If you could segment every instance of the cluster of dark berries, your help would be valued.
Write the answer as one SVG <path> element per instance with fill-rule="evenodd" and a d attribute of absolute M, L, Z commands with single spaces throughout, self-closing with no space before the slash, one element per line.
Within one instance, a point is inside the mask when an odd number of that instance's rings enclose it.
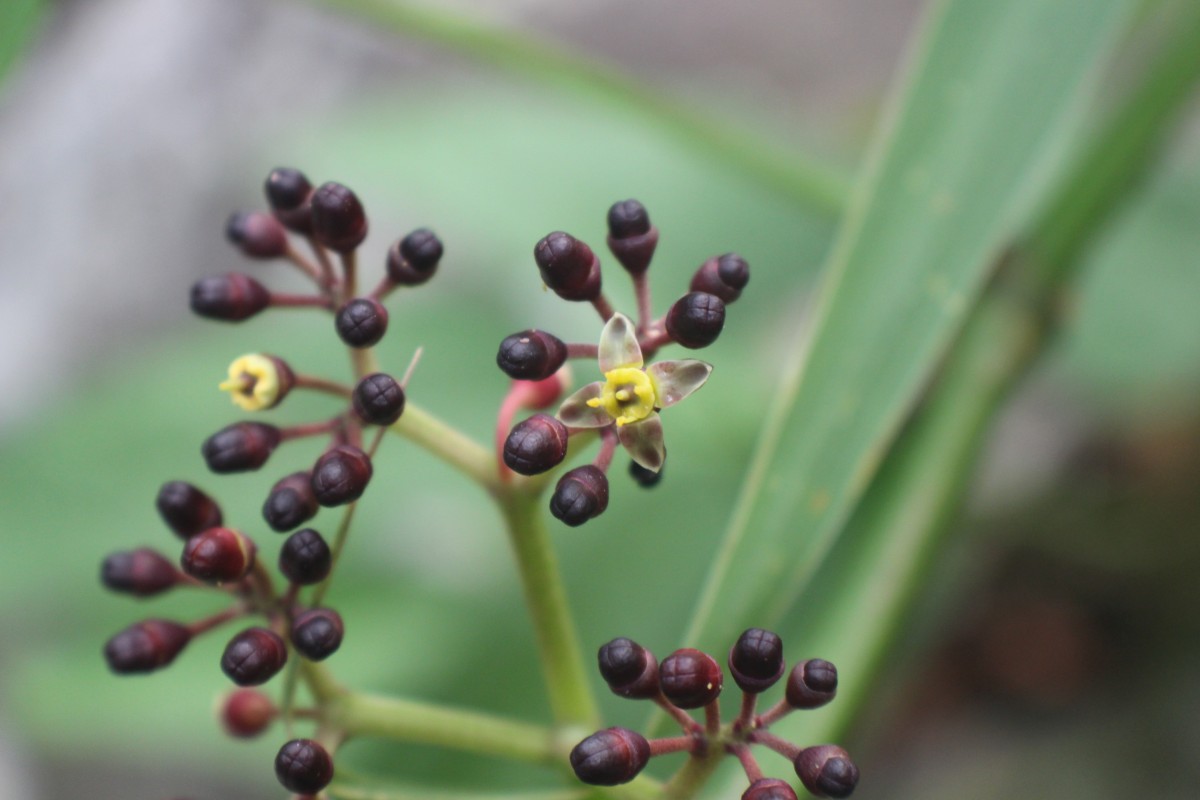
<path fill-rule="evenodd" d="M 629 453 L 631 476 L 644 487 L 656 485 L 666 456 L 659 411 L 684 399 L 706 381 L 712 367 L 693 359 L 644 363 L 661 347 L 672 342 L 693 350 L 713 344 L 723 329 L 727 304 L 736 300 L 750 279 L 747 261 L 733 253 L 707 259 L 694 274 L 689 290 L 662 317 L 653 317 L 647 271 L 660 237 L 641 202 L 626 199 L 609 208 L 607 247 L 633 280 L 637 308 L 636 323 L 614 310 L 602 291 L 600 260 L 587 244 L 564 232 L 552 232 L 537 243 L 533 254 L 545 285 L 565 300 L 590 303 L 606 323 L 598 344 L 569 344 L 544 331 L 533 329 L 516 332 L 501 341 L 496 362 L 515 381 L 497 422 L 503 465 L 524 476 L 544 473 L 564 460 L 569 437 L 587 429 L 599 433 L 602 447 L 592 464 L 572 469 L 560 477 L 550 502 L 551 513 L 566 524 L 575 527 L 604 512 L 608 501 L 607 472 L 618 443 Z M 564 400 L 555 415 L 538 413 L 510 428 L 517 410 L 540 410 L 552 405 L 560 393 L 559 371 L 570 358 L 596 358 L 604 380 L 589 384 Z"/>
<path fill-rule="evenodd" d="M 740 711 L 734 722 L 722 726 L 718 701 L 725 677 L 716 659 L 696 649 L 680 649 L 659 663 L 647 649 L 626 638 L 616 638 L 599 649 L 599 670 L 612 691 L 621 697 L 651 700 L 671 715 L 683 730 L 682 736 L 648 740 L 633 730 L 613 726 L 581 741 L 570 753 L 570 764 L 580 780 L 591 785 L 618 785 L 634 779 L 653 756 L 684 751 L 699 759 L 720 750 L 739 759 L 750 783 L 741 800 L 796 800 L 796 793 L 786 781 L 764 777 L 750 749 L 753 745 L 765 746 L 789 759 L 806 790 L 819 797 L 844 798 L 852 793 L 859 779 L 858 769 L 844 750 L 831 744 L 802 748 L 769 733 L 770 724 L 796 709 L 813 709 L 827 704 L 836 696 L 837 672 L 833 664 L 816 658 L 799 662 L 788 673 L 784 698 L 762 714 L 756 712 L 757 697 L 783 677 L 786 669 L 780 636 L 761 629 L 746 629 L 728 653 L 728 670 L 743 694 Z M 693 719 L 686 711 L 704 708 L 704 725 Z"/>

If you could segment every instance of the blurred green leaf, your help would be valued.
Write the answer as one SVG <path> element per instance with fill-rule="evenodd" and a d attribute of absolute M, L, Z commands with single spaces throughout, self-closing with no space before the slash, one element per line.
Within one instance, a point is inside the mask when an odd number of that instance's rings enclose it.
<path fill-rule="evenodd" d="M 0 7 L 0 86 L 9 70 L 16 62 L 33 36 L 46 9 L 45 0 L 6 0 Z"/>

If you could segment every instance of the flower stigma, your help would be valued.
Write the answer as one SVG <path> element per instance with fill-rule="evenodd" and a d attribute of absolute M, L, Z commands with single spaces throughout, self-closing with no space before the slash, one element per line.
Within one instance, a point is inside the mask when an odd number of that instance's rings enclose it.
<path fill-rule="evenodd" d="M 273 360 L 260 354 L 248 354 L 235 359 L 229 366 L 228 379 L 218 385 L 221 390 L 229 392 L 234 403 L 246 411 L 254 411 L 269 408 L 278 400 L 280 385 L 278 369 Z"/>
<path fill-rule="evenodd" d="M 587 405 L 593 408 L 601 408 L 613 418 L 618 427 L 645 419 L 654 411 L 657 401 L 657 391 L 651 376 L 638 367 L 620 367 L 605 373 L 605 383 L 599 396 L 588 400 Z"/>

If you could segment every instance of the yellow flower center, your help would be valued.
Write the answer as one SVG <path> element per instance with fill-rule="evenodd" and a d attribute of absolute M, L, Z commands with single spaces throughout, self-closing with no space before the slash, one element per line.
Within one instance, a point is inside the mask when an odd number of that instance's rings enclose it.
<path fill-rule="evenodd" d="M 233 402 L 244 410 L 253 411 L 269 408 L 277 399 L 280 387 L 278 371 L 275 364 L 270 358 L 257 354 L 249 354 L 238 358 L 231 363 L 228 373 L 229 378 L 218 386 L 221 390 L 230 392 Z"/>
<path fill-rule="evenodd" d="M 657 390 L 650 375 L 637 367 L 621 367 L 605 373 L 606 382 L 599 397 L 588 400 L 588 406 L 595 408 L 600 407 L 613 418 L 618 426 L 636 422 L 645 418 L 653 412 L 657 401 Z"/>

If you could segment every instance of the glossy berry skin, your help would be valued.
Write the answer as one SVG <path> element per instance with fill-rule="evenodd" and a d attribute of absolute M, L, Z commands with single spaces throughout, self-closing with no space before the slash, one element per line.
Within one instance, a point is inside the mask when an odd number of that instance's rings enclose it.
<path fill-rule="evenodd" d="M 552 515 L 568 526 L 576 527 L 603 513 L 607 509 L 609 494 L 609 483 L 603 471 L 592 465 L 585 465 L 566 472 L 558 481 L 549 505 Z"/>
<path fill-rule="evenodd" d="M 638 733 L 624 728 L 612 727 L 598 732 L 580 742 L 570 753 L 569 759 L 576 776 L 583 782 L 591 785 L 608 786 L 623 784 L 633 780 L 647 764 L 650 756 L 650 747 L 648 741 Z"/>
<path fill-rule="evenodd" d="M 150 597 L 161 593 L 171 588 L 178 582 L 180 577 L 176 568 L 167 558 L 150 548 L 140 548 L 130 551 L 115 552 L 104 559 L 101 571 L 101 580 L 106 587 L 114 591 L 128 594 L 138 597 Z"/>
<path fill-rule="evenodd" d="M 281 432 L 276 426 L 253 422 L 239 422 L 222 429 L 211 436 L 202 444 L 201 453 L 209 469 L 215 473 L 224 474 L 257 470 L 264 465 L 281 440 Z"/>
<path fill-rule="evenodd" d="M 776 683 L 785 671 L 782 642 L 777 634 L 762 629 L 752 628 L 743 632 L 728 654 L 728 665 L 732 676 L 739 687 L 745 692 L 756 694 L 765 691 Z"/>
<path fill-rule="evenodd" d="M 629 473 L 636 483 L 643 488 L 652 488 L 660 483 L 663 475 L 663 468 L 661 467 L 657 472 L 649 470 L 634 461 L 630 461 L 629 469 Z"/>
<path fill-rule="evenodd" d="M 352 395 L 352 404 L 355 412 L 365 423 L 385 426 L 393 424 L 402 416 L 406 402 L 405 390 L 395 378 L 384 373 L 374 373 L 363 378 L 356 386 Z"/>
<path fill-rule="evenodd" d="M 666 317 L 666 329 L 672 340 L 689 349 L 698 349 L 711 345 L 719 336 L 723 328 L 725 319 L 725 304 L 719 297 L 703 292 L 690 292 L 678 300 L 671 308 Z"/>
<path fill-rule="evenodd" d="M 795 792 L 787 782 L 781 780 L 764 778 L 754 781 L 751 785 L 742 795 L 742 800 L 798 800 Z"/>
<path fill-rule="evenodd" d="M 515 472 L 524 475 L 536 475 L 550 470 L 565 458 L 567 448 L 568 432 L 565 425 L 553 417 L 543 414 L 535 414 L 517 425 L 511 430 L 504 444 L 503 455 L 504 463 Z"/>
<path fill-rule="evenodd" d="M 298 739 L 287 742 L 278 752 L 275 762 L 275 772 L 278 780 L 289 791 L 303 795 L 315 795 L 329 785 L 334 775 L 333 761 L 322 745 L 315 741 L 304 739 Z"/>
<path fill-rule="evenodd" d="M 567 348 L 564 342 L 551 334 L 541 331 L 531 329 L 509 335 L 500 344 L 496 359 L 497 364 L 502 371 L 513 379 L 534 381 L 543 380 L 550 377 L 565 363 L 567 356 Z"/>
<path fill-rule="evenodd" d="M 651 225 L 646 208 L 634 198 L 612 204 L 608 212 L 607 219 L 609 235 L 616 239 L 625 239 L 642 235 L 650 231 Z"/>
<path fill-rule="evenodd" d="M 749 283 L 749 266 L 742 257 L 734 253 L 728 253 L 721 256 L 709 259 L 695 272 L 690 285 L 691 290 L 715 295 L 727 304 L 734 302 L 740 297 L 742 289 Z"/>
<path fill-rule="evenodd" d="M 320 505 L 327 507 L 340 506 L 358 499 L 364 492 L 373 474 L 373 468 L 370 460 L 364 451 L 351 445 L 340 445 L 329 450 L 318 459 L 313 468 L 311 482 L 314 493 Z"/>
<path fill-rule="evenodd" d="M 786 688 L 786 700 L 792 707 L 800 709 L 813 709 L 828 704 L 836 695 L 838 681 L 836 667 L 831 663 L 818 658 L 796 663 L 789 675 Z"/>
<path fill-rule="evenodd" d="M 139 622 L 121 631 L 108 640 L 104 649 L 104 654 L 109 667 L 114 672 L 120 674 L 134 674 L 151 672 L 169 665 L 183 649 L 192 636 L 185 626 L 168 620 L 152 619 Z"/>
<path fill-rule="evenodd" d="M 295 529 L 314 517 L 320 508 L 311 486 L 311 475 L 306 472 L 296 472 L 278 481 L 272 488 L 262 508 L 262 513 L 265 520 L 274 531 L 282 533 Z"/>
<path fill-rule="evenodd" d="M 639 201 L 631 199 L 616 203 L 609 210 L 607 219 L 609 231 L 607 241 L 610 250 L 625 269 L 634 276 L 644 273 L 649 266 L 657 245 L 659 237 L 658 230 L 652 226 L 645 208 Z"/>
<path fill-rule="evenodd" d="M 331 551 L 324 539 L 317 531 L 310 529 L 303 529 L 290 535 L 281 549 L 279 557 L 279 566 L 282 573 L 294 584 L 309 585 L 322 581 L 329 573 L 332 562 Z"/>
<path fill-rule="evenodd" d="M 543 282 L 563 299 L 574 301 L 590 301 L 599 297 L 601 288 L 600 262 L 588 245 L 559 230 L 548 235 L 536 244 L 534 254 Z"/>
<path fill-rule="evenodd" d="M 242 688 L 232 692 L 224 698 L 220 712 L 220 719 L 223 729 L 231 736 L 238 738 L 251 738 L 261 735 L 272 723 L 278 712 L 273 702 L 260 691 L 248 688 Z"/>
<path fill-rule="evenodd" d="M 181 560 L 181 566 L 188 575 L 203 581 L 214 584 L 239 580 L 248 573 L 254 562 L 256 548 L 252 541 L 240 533 L 230 528 L 219 527 L 210 529 L 190 538 L 185 545 Z"/>
<path fill-rule="evenodd" d="M 304 612 L 294 620 L 291 632 L 291 640 L 297 651 L 310 660 L 321 661 L 333 654 L 341 645 L 344 635 L 344 624 L 339 614 L 331 609 L 317 608 Z"/>
<path fill-rule="evenodd" d="M 239 322 L 258 314 L 270 304 L 270 293 L 262 284 L 246 275 L 237 272 L 223 275 L 206 277 L 193 284 L 190 293 L 190 308 L 199 316 L 220 321 Z"/>
<path fill-rule="evenodd" d="M 330 182 L 322 185 L 311 195 L 312 231 L 319 242 L 330 249 L 343 254 L 354 250 L 367 237 L 368 225 L 364 209 L 353 191 L 341 184 Z"/>
<path fill-rule="evenodd" d="M 163 484 L 156 497 L 156 507 L 164 521 L 175 534 L 184 539 L 209 528 L 220 526 L 222 522 L 222 513 L 218 504 L 206 494 L 194 485 L 183 481 L 170 481 Z"/>
<path fill-rule="evenodd" d="M 657 696 L 660 689 L 658 664 L 652 653 L 626 637 L 619 637 L 608 642 L 599 649 L 597 656 L 600 673 L 614 694 L 631 699 L 645 699 Z"/>
<path fill-rule="evenodd" d="M 807 790 L 818 797 L 835 798 L 844 798 L 851 795 L 859 781 L 859 771 L 844 749 L 833 745 L 822 745 L 804 749 L 796 758 L 794 764 L 795 771 Z"/>
<path fill-rule="evenodd" d="M 386 270 L 389 277 L 396 284 L 410 286 L 419 285 L 429 280 L 435 273 L 444 251 L 443 243 L 432 231 L 422 228 L 413 231 L 392 245 L 387 255 Z"/>
<path fill-rule="evenodd" d="M 673 705 L 685 709 L 701 708 L 716 700 L 722 689 L 723 675 L 720 667 L 712 657 L 698 650 L 685 648 L 674 652 L 662 662 L 659 669 L 662 692 Z"/>
<path fill-rule="evenodd" d="M 229 217 L 226 227 L 226 237 L 232 243 L 247 257 L 258 259 L 268 259 L 283 256 L 287 251 L 288 244 L 286 230 L 276 217 L 263 212 L 236 212 Z"/>
<path fill-rule="evenodd" d="M 277 168 L 270 173 L 264 184 L 264 190 L 269 204 L 275 216 L 288 228 L 299 233 L 308 234 L 312 232 L 312 218 L 310 200 L 313 190 L 311 184 L 305 175 L 298 170 L 290 168 Z"/>
<path fill-rule="evenodd" d="M 389 316 L 385 307 L 374 298 L 356 298 L 345 304 L 338 312 L 335 318 L 335 329 L 339 337 L 346 345 L 356 348 L 363 348 L 372 346 L 380 341 L 387 332 Z"/>
<path fill-rule="evenodd" d="M 265 683 L 282 669 L 286 662 L 288 653 L 286 644 L 280 636 L 267 628 L 253 627 L 242 631 L 233 637 L 226 646 L 220 662 L 222 671 L 238 686 L 255 686 Z"/>

